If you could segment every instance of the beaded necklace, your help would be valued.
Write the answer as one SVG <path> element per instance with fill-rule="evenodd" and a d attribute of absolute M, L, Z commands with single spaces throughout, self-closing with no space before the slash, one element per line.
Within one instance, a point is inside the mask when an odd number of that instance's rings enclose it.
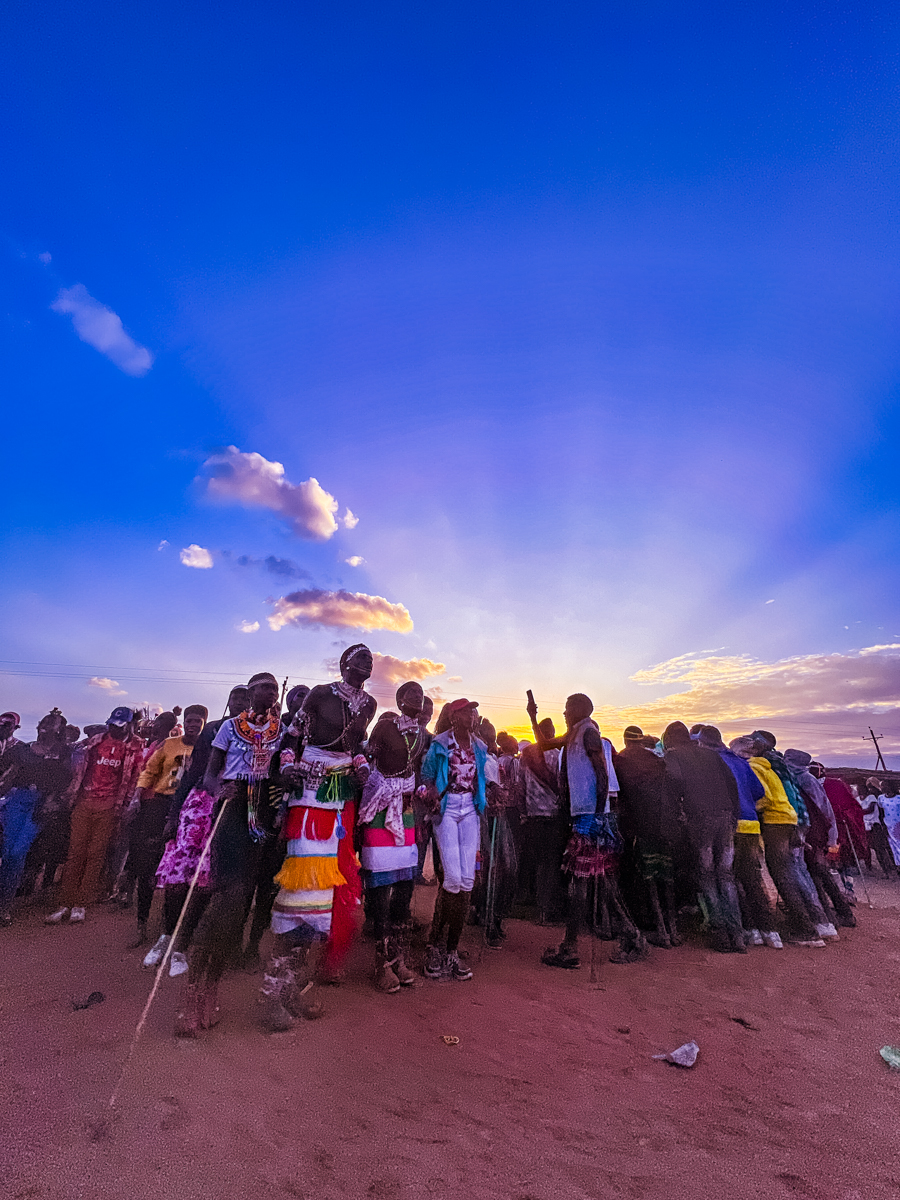
<path fill-rule="evenodd" d="M 233 723 L 235 731 L 241 739 L 252 746 L 252 754 L 250 772 L 251 778 L 260 779 L 267 775 L 272 754 L 271 744 L 276 740 L 281 730 L 281 722 L 277 714 L 269 714 L 264 723 L 258 725 L 252 721 L 250 712 L 246 711 L 235 718 Z"/>
<path fill-rule="evenodd" d="M 248 828 L 252 840 L 257 843 L 263 841 L 267 835 L 259 820 L 259 807 L 263 782 L 267 779 L 275 742 L 282 729 L 280 716 L 272 711 L 262 724 L 258 724 L 251 720 L 251 713 L 246 711 L 233 719 L 233 727 L 237 736 L 252 746 L 248 784 Z"/>
<path fill-rule="evenodd" d="M 406 750 L 407 758 L 405 767 L 399 772 L 383 773 L 386 778 L 406 777 L 412 772 L 414 760 L 420 748 L 424 735 L 424 730 L 417 720 L 401 714 L 397 716 L 391 716 L 390 720 L 401 735 Z"/>

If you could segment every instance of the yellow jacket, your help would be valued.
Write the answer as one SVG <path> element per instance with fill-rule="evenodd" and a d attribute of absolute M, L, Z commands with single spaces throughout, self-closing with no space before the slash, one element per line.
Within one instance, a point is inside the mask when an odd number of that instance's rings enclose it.
<path fill-rule="evenodd" d="M 749 761 L 752 768 L 762 784 L 765 791 L 764 797 L 758 801 L 756 806 L 763 824 L 797 825 L 798 821 L 797 814 L 790 802 L 780 780 L 768 760 L 761 757 L 753 757 Z"/>
<path fill-rule="evenodd" d="M 139 776 L 137 783 L 138 788 L 148 788 L 159 794 L 172 795 L 177 787 L 193 749 L 193 745 L 187 745 L 181 737 L 168 737 L 149 758 Z"/>

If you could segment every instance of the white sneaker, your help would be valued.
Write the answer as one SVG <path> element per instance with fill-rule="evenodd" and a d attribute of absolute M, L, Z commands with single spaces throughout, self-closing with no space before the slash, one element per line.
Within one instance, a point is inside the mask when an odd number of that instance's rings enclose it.
<path fill-rule="evenodd" d="M 169 968 L 169 977 L 175 977 L 184 974 L 188 971 L 189 966 L 187 958 L 185 954 L 175 950 L 170 957 Z"/>
<path fill-rule="evenodd" d="M 800 940 L 791 943 L 796 946 L 806 948 L 825 948 L 826 943 L 823 939 L 817 938 L 818 939 Z"/>
<path fill-rule="evenodd" d="M 753 946 L 764 946 L 763 934 L 757 929 L 752 929 L 748 931 L 749 935 L 749 944 Z"/>
<path fill-rule="evenodd" d="M 142 963 L 143 967 L 148 968 L 158 966 L 164 955 L 170 939 L 169 935 L 162 934 L 145 956 Z"/>
<path fill-rule="evenodd" d="M 770 948 L 777 949 L 783 949 L 783 943 L 778 931 L 763 931 L 761 934 L 761 943 Z"/>
<path fill-rule="evenodd" d="M 833 923 L 816 924 L 816 931 L 820 938 L 835 940 L 839 938 L 839 934 Z"/>
<path fill-rule="evenodd" d="M 61 907 L 53 913 L 49 915 L 45 918 L 45 924 L 51 925 L 60 924 L 69 913 L 69 907 Z"/>
<path fill-rule="evenodd" d="M 74 906 L 71 910 L 69 917 L 69 923 L 84 923 L 86 914 L 84 907 Z"/>

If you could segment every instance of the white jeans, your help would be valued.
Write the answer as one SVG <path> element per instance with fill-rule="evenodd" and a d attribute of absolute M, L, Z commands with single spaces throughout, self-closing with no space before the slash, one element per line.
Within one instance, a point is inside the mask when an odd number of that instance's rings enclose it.
<path fill-rule="evenodd" d="M 432 825 L 439 850 L 444 877 L 442 886 L 447 893 L 471 892 L 474 886 L 476 859 L 480 838 L 480 818 L 475 808 L 472 793 L 455 793 L 449 792 L 446 797 L 446 807 L 442 817 Z"/>

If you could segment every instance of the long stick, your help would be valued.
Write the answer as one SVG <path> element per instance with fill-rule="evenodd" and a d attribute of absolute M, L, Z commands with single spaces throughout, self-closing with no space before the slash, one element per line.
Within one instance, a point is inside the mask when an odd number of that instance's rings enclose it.
<path fill-rule="evenodd" d="M 858 869 L 861 883 L 870 909 L 874 908 L 870 897 L 857 851 L 846 821 L 843 821 L 844 826 Z"/>
<path fill-rule="evenodd" d="M 204 862 L 230 798 L 228 795 L 224 800 L 202 851 L 172 935 L 157 969 L 153 985 L 138 1022 L 122 1069 L 111 1096 L 108 1107 L 112 1109 L 115 1105 L 136 1047 L 142 1035 L 150 1009 L 157 993 L 165 970 L 174 947 Z"/>
<path fill-rule="evenodd" d="M 597 914 L 598 908 L 599 878 L 595 876 L 593 882 L 594 886 L 593 907 L 593 920 L 591 928 L 591 954 L 590 983 L 595 985 L 598 981 L 597 974 L 596 952 L 597 940 Z"/>
<path fill-rule="evenodd" d="M 481 951 L 479 957 L 480 963 L 487 944 L 488 933 L 492 926 L 493 916 L 493 906 L 494 878 L 495 874 L 494 867 L 496 836 L 498 818 L 494 814 L 490 843 L 490 857 L 486 887 L 485 918 Z"/>

